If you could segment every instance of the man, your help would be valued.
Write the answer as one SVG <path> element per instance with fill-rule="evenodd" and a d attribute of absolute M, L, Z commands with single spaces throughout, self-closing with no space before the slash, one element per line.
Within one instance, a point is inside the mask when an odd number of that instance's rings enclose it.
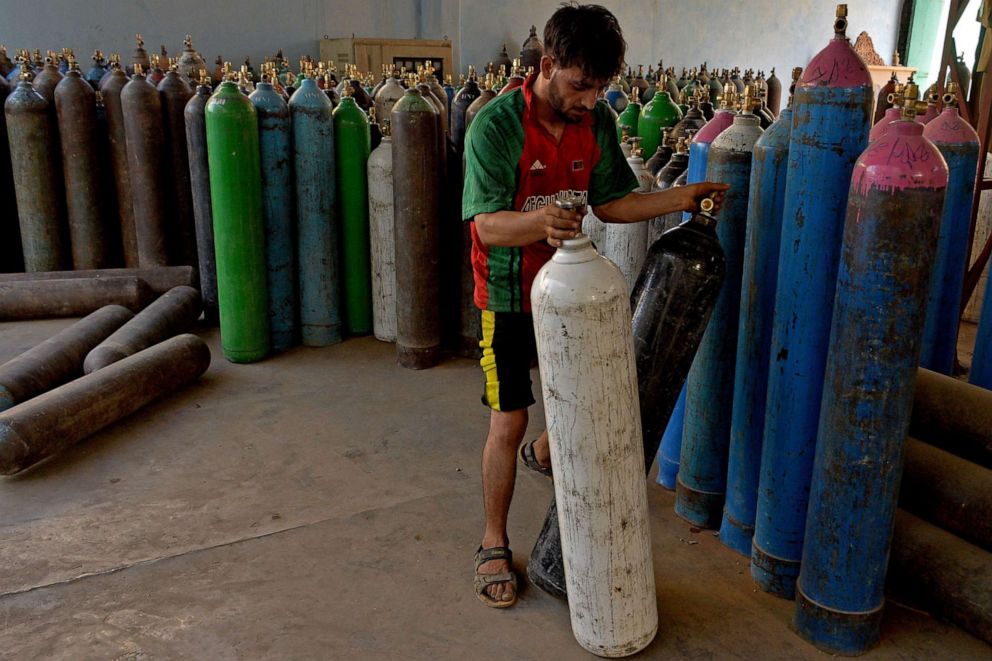
<path fill-rule="evenodd" d="M 639 186 L 618 145 L 613 117 L 596 98 L 623 66 L 626 44 L 615 16 L 601 5 L 562 5 L 549 20 L 544 31 L 545 54 L 538 70 L 522 87 L 492 100 L 475 118 L 465 142 L 466 170 L 462 217 L 472 225 L 475 302 L 482 315 L 481 365 L 485 374 L 483 402 L 491 408 L 490 428 L 483 453 L 482 470 L 486 527 L 476 561 L 475 593 L 489 606 L 503 609 L 516 603 L 517 586 L 505 527 L 513 491 L 518 454 L 530 468 L 551 475 L 547 430 L 536 441 L 521 445 L 528 423 L 528 408 L 534 403 L 529 372 L 536 350 L 529 291 L 538 271 L 561 244 L 580 230 L 582 214 L 554 207 L 553 200 L 570 193 L 579 193 L 603 222 L 638 222 L 679 210 L 695 211 L 699 200 L 712 194 L 719 207 L 726 185 L 705 183 L 645 194 L 632 192 Z"/>

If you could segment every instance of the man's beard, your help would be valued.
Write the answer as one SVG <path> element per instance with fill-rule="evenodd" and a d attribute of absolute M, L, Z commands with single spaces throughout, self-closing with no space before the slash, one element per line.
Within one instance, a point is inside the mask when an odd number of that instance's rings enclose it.
<path fill-rule="evenodd" d="M 584 115 L 577 118 L 571 116 L 564 111 L 565 102 L 563 96 L 558 92 L 558 88 L 555 79 L 557 76 L 557 71 L 551 78 L 549 86 L 549 104 L 559 117 L 564 121 L 568 123 L 576 124 L 581 122 Z"/>

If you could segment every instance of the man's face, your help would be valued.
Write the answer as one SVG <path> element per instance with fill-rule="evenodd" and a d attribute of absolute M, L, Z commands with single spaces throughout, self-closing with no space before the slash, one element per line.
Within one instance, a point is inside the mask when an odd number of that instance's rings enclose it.
<path fill-rule="evenodd" d="M 585 76 L 580 67 L 572 67 L 564 69 L 558 68 L 551 59 L 546 57 L 546 62 L 542 62 L 542 70 L 546 67 L 549 78 L 549 102 L 551 106 L 564 121 L 571 123 L 581 122 L 586 115 L 593 110 L 603 88 L 608 84 L 608 80 L 591 79 Z"/>

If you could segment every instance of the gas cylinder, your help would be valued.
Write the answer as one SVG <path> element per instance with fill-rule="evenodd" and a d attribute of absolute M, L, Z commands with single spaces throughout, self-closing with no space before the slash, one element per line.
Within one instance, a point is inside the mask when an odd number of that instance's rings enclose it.
<path fill-rule="evenodd" d="M 343 290 L 345 328 L 349 335 L 365 335 L 373 330 L 367 167 L 370 150 L 370 140 L 368 120 L 351 95 L 345 95 L 333 114 L 335 138 L 337 182 L 342 240 Z"/>
<path fill-rule="evenodd" d="M 396 342 L 396 283 L 392 159 L 392 143 L 387 124 L 381 144 L 370 154 L 367 164 L 369 199 L 373 318 L 373 329 L 376 339 L 387 342 Z"/>
<path fill-rule="evenodd" d="M 179 59 L 178 66 L 178 72 L 188 80 L 193 81 L 199 80 L 201 69 L 206 69 L 206 63 L 202 56 L 193 48 L 191 34 L 186 34 L 183 44 L 184 49 Z"/>
<path fill-rule="evenodd" d="M 745 83 L 740 74 L 740 68 L 735 67 L 731 73 L 730 78 L 731 83 L 735 86 L 738 94 L 743 94 L 745 86 Z"/>
<path fill-rule="evenodd" d="M 891 122 L 898 120 L 901 115 L 901 106 L 892 105 L 884 112 L 882 117 L 872 128 L 869 134 L 869 141 L 872 142 L 885 135 Z M 898 95 L 902 93 L 898 93 L 895 95 L 890 95 L 890 97 Z"/>
<path fill-rule="evenodd" d="M 662 139 L 656 151 L 648 160 L 645 164 L 646 168 L 655 180 L 661 170 L 669 161 L 674 152 L 675 141 L 672 140 L 672 127 L 667 127 L 662 130 Z"/>
<path fill-rule="evenodd" d="M 992 287 L 986 287 L 980 314 L 969 379 L 969 383 L 992 391 Z"/>
<path fill-rule="evenodd" d="M 770 75 L 766 81 L 767 89 L 766 106 L 776 119 L 780 114 L 782 91 L 782 84 L 775 74 L 775 68 L 772 67 Z"/>
<path fill-rule="evenodd" d="M 147 80 L 155 86 L 157 87 L 160 82 L 164 79 L 165 73 L 163 68 L 168 66 L 167 62 L 162 61 L 159 55 L 154 54 L 150 56 L 151 66 L 147 73 Z"/>
<path fill-rule="evenodd" d="M 438 219 L 440 211 L 439 187 L 440 157 L 438 151 L 436 110 L 415 86 L 406 91 L 403 98 L 394 105 L 390 121 L 393 138 L 393 153 L 397 304 L 397 359 L 402 367 L 417 369 L 429 368 L 436 364 L 441 344 L 440 293 L 440 230 Z M 454 117 L 465 99 L 459 95 L 456 100 Z"/>
<path fill-rule="evenodd" d="M 941 113 L 937 106 L 940 99 L 936 83 L 927 90 L 925 97 L 926 105 L 926 112 L 917 116 L 915 120 L 922 124 L 927 125 Z"/>
<path fill-rule="evenodd" d="M 451 113 L 450 138 L 457 153 L 461 153 L 463 149 L 466 126 L 466 114 L 469 107 L 482 93 L 475 76 L 474 67 L 469 66 L 469 77 L 465 85 L 455 96 Z M 394 131 L 393 135 L 397 143 L 399 142 L 398 134 Z"/>
<path fill-rule="evenodd" d="M 211 81 L 215 87 L 222 82 L 224 78 L 224 60 L 219 54 L 215 60 L 215 66 L 211 77 Z"/>
<path fill-rule="evenodd" d="M 170 249 L 173 256 L 169 263 L 199 267 L 187 145 L 186 143 L 184 109 L 194 92 L 173 64 L 158 87 L 163 113 L 162 124 L 166 147 L 169 173 L 167 180 L 172 184 L 172 196 L 167 202 L 167 209 L 175 214 L 171 228 L 166 232 L 171 243 Z"/>
<path fill-rule="evenodd" d="M 282 96 L 275 91 L 266 74 L 249 97 L 257 115 L 258 123 L 262 205 L 265 232 L 266 276 L 269 332 L 273 351 L 285 351 L 294 345 L 298 334 L 297 319 L 296 271 L 292 166 L 290 109 Z"/>
<path fill-rule="evenodd" d="M 0 111 L 0 219 L 0 256 L 0 272 L 20 272 L 24 270 L 24 265 L 14 187 L 14 180 L 10 156 L 10 149 L 5 114 Z M 0 109 L 11 91 L 6 78 L 0 75 Z"/>
<path fill-rule="evenodd" d="M 0 44 L 0 77 L 6 78 L 11 72 L 15 71 L 16 68 L 9 56 L 5 45 Z"/>
<path fill-rule="evenodd" d="M 925 327 L 922 341 L 921 366 L 951 376 L 955 360 L 972 200 L 976 183 L 979 148 L 979 139 L 974 129 L 961 118 L 955 105 L 956 85 L 952 82 L 944 96 L 945 109 L 937 118 L 926 125 L 923 135 L 937 146 L 948 166 L 949 177 L 929 295 Z"/>
<path fill-rule="evenodd" d="M 851 182 L 826 368 L 800 577 L 798 581 L 795 626 L 801 636 L 828 653 L 850 655 L 861 653 L 878 643 L 884 598 L 885 579 L 921 343 L 921 335 L 949 173 L 938 148 L 923 136 L 923 125 L 913 120 L 918 107 L 915 90 L 908 90 L 902 121 L 895 122 L 884 139 L 872 144 L 857 160 Z"/>
<path fill-rule="evenodd" d="M 736 116 L 732 125 L 714 140 L 709 153 L 706 180 L 730 185 L 722 211 L 722 221 L 716 230 L 726 258 L 725 281 L 688 377 L 684 427 L 675 508 L 676 514 L 698 527 L 718 529 L 724 504 L 733 395 L 749 186 L 754 145 L 762 133 L 758 118 L 750 112 L 758 105 L 746 93 L 743 112 Z"/>
<path fill-rule="evenodd" d="M 93 66 L 86 72 L 85 79 L 91 85 L 95 91 L 99 90 L 102 79 L 109 71 L 105 60 L 103 54 L 100 50 L 96 50 L 92 56 Z"/>
<path fill-rule="evenodd" d="M 103 208 L 99 137 L 94 90 L 82 76 L 74 57 L 70 58 L 70 68 L 55 89 L 54 93 L 61 138 L 62 160 L 65 183 L 72 262 L 75 269 L 97 269 L 111 266 L 109 256 L 111 248 L 102 225 L 104 218 Z"/>
<path fill-rule="evenodd" d="M 536 71 L 540 66 L 540 61 L 544 54 L 544 48 L 542 43 L 537 36 L 536 26 L 531 25 L 530 34 L 523 44 L 520 54 L 521 65 L 525 68 L 533 67 Z"/>
<path fill-rule="evenodd" d="M 120 56 L 118 53 L 111 53 L 109 59 L 109 63 L 99 82 L 96 89 L 101 91 L 105 83 L 116 68 L 122 68 Z M 127 80 L 127 74 L 125 74 L 125 83 Z"/>
<path fill-rule="evenodd" d="M 671 98 L 674 99 L 679 98 L 681 90 L 676 81 L 674 75 L 674 69 L 670 68 L 667 73 L 662 79 L 663 84 L 659 89 L 659 90 L 663 89 L 668 92 Z"/>
<path fill-rule="evenodd" d="M 589 237 L 597 251 L 601 251 L 605 248 L 606 236 L 606 225 L 596 216 L 591 207 L 587 206 L 585 215 L 582 222 L 581 229 L 582 233 Z"/>
<path fill-rule="evenodd" d="M 199 284 L 205 320 L 208 324 L 216 324 L 218 320 L 217 279 L 209 169 L 206 138 L 205 107 L 212 93 L 211 84 L 205 70 L 201 70 L 200 83 L 185 109 L 186 134 L 198 255 Z"/>
<path fill-rule="evenodd" d="M 6 99 L 4 105 L 7 133 L 9 137 L 11 162 L 17 165 L 13 169 L 15 191 L 25 270 L 30 272 L 60 270 L 68 267 L 71 261 L 60 177 L 60 161 L 56 158 L 59 147 L 53 136 L 47 101 L 32 87 L 32 75 L 27 62 L 22 62 L 19 83 Z"/>
<path fill-rule="evenodd" d="M 110 160 L 117 202 L 116 206 L 120 231 L 122 239 L 125 265 L 129 268 L 137 268 L 139 264 L 139 257 L 134 215 L 132 192 L 127 157 L 127 150 L 125 134 L 125 122 L 121 100 L 121 93 L 128 80 L 122 69 L 119 59 L 111 62 L 110 73 L 104 77 L 100 89 L 106 113 Z"/>
<path fill-rule="evenodd" d="M 631 299 L 633 314 L 632 330 L 637 368 L 645 473 L 650 469 L 660 435 L 702 337 L 724 276 L 724 258 L 715 230 L 716 221 L 710 214 L 713 205 L 705 200 L 700 204 L 704 212 L 666 234 L 651 247 Z M 566 590 L 556 506 L 553 502 L 528 563 L 528 575 L 534 583 L 554 596 L 564 598 Z"/>
<path fill-rule="evenodd" d="M 893 105 L 889 95 L 896 93 L 899 82 L 895 72 L 893 71 L 889 80 L 885 85 L 881 87 L 876 100 L 872 123 L 877 124 L 883 117 L 886 111 Z"/>
<path fill-rule="evenodd" d="M 739 325 L 730 432 L 726 498 L 720 530 L 721 542 L 749 558 L 754 527 L 766 401 L 771 323 L 773 318 L 790 136 L 792 127 L 791 102 L 755 144 L 751 173 L 740 302 Z M 796 69 L 793 78 L 797 80 L 802 70 Z"/>
<path fill-rule="evenodd" d="M 161 130 L 162 106 L 159 94 L 154 85 L 147 81 L 140 64 L 136 61 L 134 65 L 135 74 L 121 91 L 121 103 L 124 119 L 125 137 L 132 195 L 135 229 L 140 267 L 164 266 L 168 264 L 165 193 L 157 178 L 166 157 L 164 136 Z"/>
<path fill-rule="evenodd" d="M 51 106 L 50 113 L 54 123 L 57 123 L 56 112 L 54 105 L 54 90 L 63 77 L 52 57 L 47 57 L 41 71 L 37 75 L 34 81 L 34 89 L 41 94 Z"/>
<path fill-rule="evenodd" d="M 447 138 L 449 123 L 449 101 L 446 93 L 436 76 L 436 70 L 430 60 L 428 60 L 425 69 L 425 81 L 443 108 L 442 117 L 442 124 L 444 128 L 445 139 Z"/>
<path fill-rule="evenodd" d="M 151 67 L 151 63 L 148 56 L 147 52 L 144 48 L 144 42 L 142 36 L 139 34 L 135 34 L 136 44 L 131 60 L 135 64 L 140 65 L 143 71 L 149 71 Z M 132 68 L 128 73 L 133 75 L 134 69 Z"/>
<path fill-rule="evenodd" d="M 654 187 L 659 190 L 664 190 L 674 187 L 674 182 L 685 173 L 689 162 L 689 155 L 685 138 L 676 141 L 676 147 L 670 159 L 654 179 Z M 683 219 L 683 214 L 680 210 L 654 218 L 649 221 L 648 245 L 653 244 L 664 232 L 677 226 Z"/>
<path fill-rule="evenodd" d="M 639 101 L 639 89 L 635 88 L 632 92 L 632 97 L 629 102 L 625 101 L 624 108 L 620 111 L 616 121 L 618 140 L 622 138 L 625 127 L 627 130 L 627 135 L 631 137 L 638 137 L 638 131 L 639 117 L 642 109 L 642 105 Z M 615 106 L 611 103 L 611 107 L 615 110 Z"/>
<path fill-rule="evenodd" d="M 487 75 L 486 80 L 480 85 L 481 89 L 480 95 L 467 108 L 465 114 L 465 131 L 467 132 L 469 127 L 477 114 L 484 106 L 496 96 L 494 88 L 494 81 L 491 75 Z"/>
<path fill-rule="evenodd" d="M 824 368 L 849 182 L 856 159 L 867 143 L 874 94 L 868 70 L 846 38 L 846 5 L 839 5 L 834 25 L 835 37 L 806 67 L 794 94 L 793 117 L 772 339 L 763 451 L 751 568 L 753 577 L 762 589 L 791 599 L 799 567 L 823 381 Z"/>
<path fill-rule="evenodd" d="M 451 112 L 451 108 L 455 93 L 455 89 L 453 85 L 452 74 L 447 74 L 445 77 L 445 82 L 443 86 L 443 89 L 447 98 L 448 116 L 449 124 L 450 126 Z"/>
<path fill-rule="evenodd" d="M 694 100 L 690 102 L 688 111 L 681 120 L 672 127 L 672 132 L 673 140 L 677 140 L 681 138 L 686 138 L 691 141 L 692 136 L 701 129 L 707 122 L 699 108 L 697 102 Z"/>
<path fill-rule="evenodd" d="M 645 153 L 653 154 L 656 150 L 661 139 L 661 131 L 663 127 L 673 126 L 682 119 L 682 113 L 667 92 L 659 91 L 649 103 L 645 104 L 641 111 L 638 123 L 638 135 L 642 140 L 641 145 Z"/>
<path fill-rule="evenodd" d="M 645 259 L 648 245 L 648 222 L 635 222 L 633 223 L 606 223 L 605 243 L 602 248 L 602 254 L 619 268 L 628 284 L 628 289 L 632 290 Z M 653 189 L 653 181 L 646 169 L 638 144 L 641 138 L 631 138 L 632 154 L 626 161 L 640 184 L 636 192 L 647 193 Z"/>
<path fill-rule="evenodd" d="M 525 81 L 524 72 L 519 59 L 514 59 L 511 74 L 506 84 L 499 92 L 499 94 L 507 93 L 512 90 L 523 85 Z"/>
<path fill-rule="evenodd" d="M 392 107 L 396 101 L 403 97 L 404 91 L 398 80 L 393 72 L 376 95 L 375 99 L 376 115 L 384 122 L 389 122 Z"/>
<path fill-rule="evenodd" d="M 630 100 L 627 95 L 620 86 L 619 75 L 610 82 L 604 96 L 616 113 L 622 114 L 628 106 Z"/>
<path fill-rule="evenodd" d="M 222 350 L 229 361 L 238 363 L 253 362 L 263 358 L 269 353 L 270 343 L 267 309 L 265 237 L 261 192 L 258 122 L 255 109 L 233 81 L 224 81 L 208 101 L 205 112 L 218 284 L 218 293 Z"/>
<path fill-rule="evenodd" d="M 531 298 L 560 523 L 561 546 L 573 633 L 582 648 L 604 657 L 631 655 L 647 646 L 656 634 L 658 622 L 646 490 L 641 471 L 644 463 L 637 395 L 637 375 L 631 336 L 631 318 L 627 284 L 617 268 L 595 252 L 587 236 L 567 239 L 536 277 Z"/>
<path fill-rule="evenodd" d="M 331 102 L 311 77 L 301 75 L 300 86 L 290 100 L 293 134 L 293 151 L 297 212 L 297 256 L 299 267 L 300 313 L 303 344 L 309 346 L 327 346 L 341 341 L 339 227 L 335 209 L 336 193 L 334 130 Z"/>

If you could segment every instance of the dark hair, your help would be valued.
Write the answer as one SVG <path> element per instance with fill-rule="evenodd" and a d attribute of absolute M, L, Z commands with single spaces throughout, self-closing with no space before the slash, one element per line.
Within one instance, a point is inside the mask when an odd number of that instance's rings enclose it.
<path fill-rule="evenodd" d="M 544 40 L 545 54 L 553 58 L 561 69 L 576 66 L 581 68 L 585 76 L 596 79 L 610 79 L 622 70 L 627 45 L 616 17 L 607 9 L 599 5 L 582 5 L 572 2 L 562 4 L 546 23 L 544 30 Z"/>

